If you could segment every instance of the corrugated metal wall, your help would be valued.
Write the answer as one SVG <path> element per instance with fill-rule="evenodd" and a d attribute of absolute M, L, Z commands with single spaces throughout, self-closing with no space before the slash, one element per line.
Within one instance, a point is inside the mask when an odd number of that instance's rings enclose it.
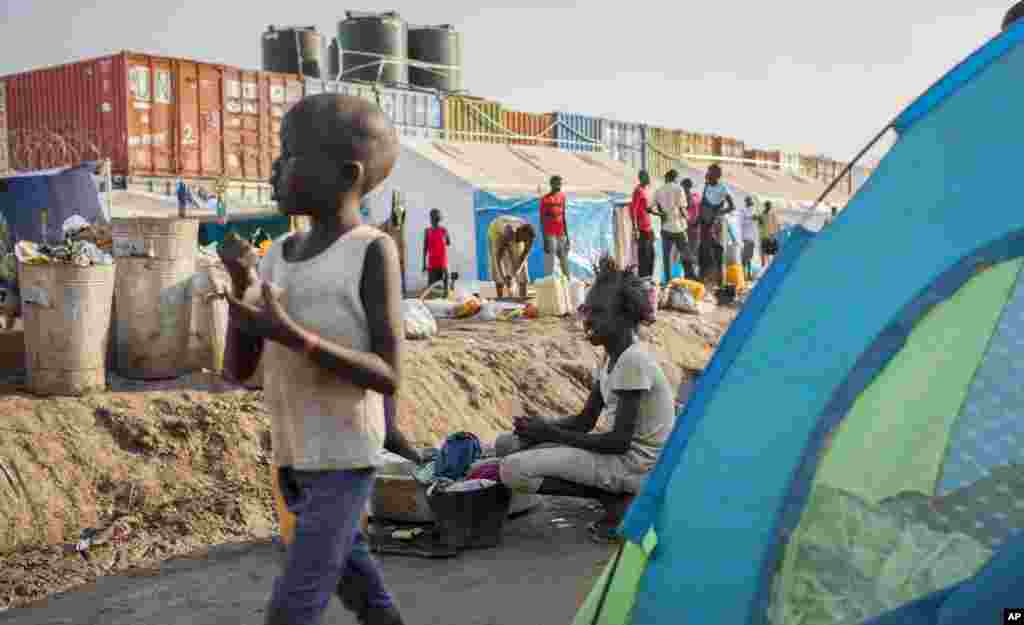
<path fill-rule="evenodd" d="M 374 88 L 373 84 L 344 81 L 334 81 L 306 78 L 305 83 L 305 95 L 312 95 L 322 93 L 338 93 L 365 98 L 378 103 L 396 127 L 400 135 L 405 136 L 427 138 L 438 138 L 443 127 L 443 102 L 441 97 L 435 93 L 387 87 Z"/>
<path fill-rule="evenodd" d="M 508 143 L 510 134 L 503 127 L 504 109 L 500 102 L 468 96 L 450 96 L 444 99 L 444 113 L 443 118 L 445 138 L 450 141 L 496 143 Z"/>
<path fill-rule="evenodd" d="M 603 142 L 607 147 L 612 158 L 628 165 L 635 170 L 647 168 L 646 157 L 646 128 L 643 124 L 604 119 L 602 127 Z"/>
<path fill-rule="evenodd" d="M 604 141 L 604 120 L 596 117 L 571 113 L 557 112 L 553 114 L 555 124 L 554 135 L 558 148 L 576 152 L 587 152 L 600 150 L 600 146 Z"/>
<path fill-rule="evenodd" d="M 687 152 L 689 138 L 684 131 L 648 126 L 646 130 L 646 168 L 654 180 L 661 180 L 669 170 L 680 168 L 680 161 Z"/>
<path fill-rule="evenodd" d="M 8 172 L 10 168 L 9 148 L 7 109 L 7 86 L 5 82 L 0 81 L 0 173 L 4 173 Z"/>
<path fill-rule="evenodd" d="M 123 171 L 128 169 L 128 156 L 126 72 L 124 55 L 118 54 L 9 76 L 2 79 L 5 84 L 7 104 L 7 134 L 10 151 L 11 166 L 17 168 L 41 168 L 66 164 L 67 153 L 61 153 L 59 141 L 73 140 L 75 151 L 96 157 L 111 158 L 115 166 Z"/>
<path fill-rule="evenodd" d="M 647 168 L 653 176 L 662 176 L 677 158 L 692 154 L 764 160 L 826 182 L 837 176 L 844 164 L 815 156 L 751 149 L 736 138 L 679 130 L 673 130 L 573 113 L 537 113 L 507 110 L 499 101 L 469 96 L 441 96 L 434 93 L 388 87 L 377 90 L 365 83 L 307 80 L 295 75 L 250 71 L 216 64 L 127 52 L 106 57 L 0 78 L 0 170 L 4 169 L 4 145 L 9 145 L 9 160 L 43 168 L 61 156 L 30 144 L 28 136 L 49 133 L 74 138 L 76 149 L 94 158 L 111 158 L 116 173 L 137 176 L 227 176 L 233 179 L 265 182 L 280 151 L 280 120 L 289 107 L 306 95 L 325 92 L 344 93 L 378 100 L 403 136 L 427 139 L 554 146 L 576 152 L 604 150 L 633 169 Z"/>
<path fill-rule="evenodd" d="M 520 136 L 509 140 L 512 144 L 527 145 L 538 145 L 548 147 L 554 147 L 554 115 L 550 114 L 533 113 L 508 110 L 503 110 L 503 124 L 506 129 Z"/>

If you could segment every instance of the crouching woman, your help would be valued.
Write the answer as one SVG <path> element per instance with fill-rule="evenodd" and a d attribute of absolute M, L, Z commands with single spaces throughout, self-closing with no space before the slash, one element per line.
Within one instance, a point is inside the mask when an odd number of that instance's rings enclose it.
<path fill-rule="evenodd" d="M 638 325 L 654 319 L 644 282 L 633 272 L 620 270 L 607 255 L 598 263 L 596 279 L 580 311 L 587 339 L 594 345 L 604 348 L 607 357 L 599 368 L 589 397 L 580 414 L 566 418 L 516 417 L 514 433 L 499 434 L 496 444 L 502 482 L 515 492 L 596 499 L 605 506 L 606 516 L 589 527 L 594 538 L 601 542 L 613 541 L 623 513 L 655 464 L 674 424 L 674 395 L 669 382 L 650 350 L 637 339 Z"/>

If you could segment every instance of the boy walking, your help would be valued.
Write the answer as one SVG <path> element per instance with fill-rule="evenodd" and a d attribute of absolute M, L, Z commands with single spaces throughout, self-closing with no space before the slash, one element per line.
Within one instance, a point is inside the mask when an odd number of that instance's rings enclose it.
<path fill-rule="evenodd" d="M 448 255 L 448 248 L 451 244 L 451 239 L 447 229 L 441 226 L 442 215 L 439 209 L 431 209 L 430 214 L 431 227 L 425 229 L 423 256 L 424 260 L 423 264 L 424 270 L 428 275 L 428 287 L 443 281 L 444 297 L 448 299 L 450 286 L 450 279 Z"/>
<path fill-rule="evenodd" d="M 394 241 L 380 230 L 361 223 L 359 200 L 390 175 L 398 152 L 397 136 L 387 117 L 370 101 L 330 93 L 304 98 L 285 115 L 281 130 L 282 153 L 271 180 L 281 211 L 290 216 L 309 215 L 312 228 L 284 236 L 275 241 L 255 271 L 251 251 L 239 245 L 222 246 L 222 256 L 233 282 L 225 360 L 225 372 L 234 379 L 248 379 L 262 358 L 264 367 L 264 391 L 272 420 L 272 447 L 283 499 L 296 518 L 295 534 L 282 575 L 276 580 L 266 615 L 265 625 L 318 625 L 334 592 L 363 625 L 402 625 L 403 621 L 368 550 L 359 522 L 372 488 L 382 446 L 417 461 L 418 457 L 385 414 L 382 396 L 395 395 L 399 387 L 403 331 L 398 253 Z"/>

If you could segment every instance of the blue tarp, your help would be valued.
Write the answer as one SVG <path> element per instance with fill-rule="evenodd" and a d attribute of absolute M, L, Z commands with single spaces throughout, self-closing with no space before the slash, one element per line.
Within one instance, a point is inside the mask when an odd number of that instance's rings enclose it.
<path fill-rule="evenodd" d="M 566 217 L 571 241 L 570 270 L 576 278 L 589 279 L 593 277 L 592 265 L 603 253 L 614 251 L 613 213 L 615 202 L 625 197 L 620 194 L 609 194 L 604 198 L 578 197 L 567 193 Z M 529 255 L 528 270 L 531 281 L 544 276 L 544 256 L 539 213 L 539 196 L 527 195 L 500 198 L 490 192 L 476 191 L 474 198 L 476 214 L 476 238 L 479 280 L 491 280 L 489 262 L 488 226 L 499 216 L 510 215 L 524 219 L 533 225 L 539 235 Z"/>
<path fill-rule="evenodd" d="M 271 239 L 275 239 L 290 231 L 290 218 L 283 215 L 268 215 L 248 218 L 233 218 L 226 224 L 211 222 L 202 223 L 199 228 L 198 237 L 199 246 L 206 246 L 214 242 L 221 243 L 228 231 L 236 233 L 240 237 L 247 240 L 253 236 L 258 228 L 262 229 Z"/>
<path fill-rule="evenodd" d="M 8 225 L 10 245 L 21 239 L 41 243 L 45 240 L 58 241 L 62 239 L 62 225 L 67 218 L 76 214 L 93 223 L 101 214 L 101 207 L 97 188 L 92 176 L 97 164 L 89 162 L 76 167 L 21 173 L 0 179 L 3 188 L 0 194 L 0 212 Z M 47 213 L 45 234 L 42 213 L 45 209 Z"/>

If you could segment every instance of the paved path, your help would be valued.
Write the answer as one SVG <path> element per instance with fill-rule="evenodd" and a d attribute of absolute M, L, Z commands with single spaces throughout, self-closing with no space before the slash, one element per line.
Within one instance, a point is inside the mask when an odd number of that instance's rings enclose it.
<path fill-rule="evenodd" d="M 380 555 L 388 583 L 403 608 L 408 625 L 568 625 L 592 580 L 612 551 L 610 547 L 593 544 L 587 539 L 585 524 L 600 515 L 574 500 L 549 499 L 541 509 L 506 524 L 504 545 L 496 549 L 465 552 L 455 559 L 439 560 Z M 263 608 L 281 559 L 281 550 L 271 543 L 218 547 L 204 557 L 168 562 L 155 574 L 104 578 L 91 587 L 50 599 L 45 605 L 0 613 L 1 625 L 263 625 Z M 354 619 L 334 600 L 323 625 L 354 625 Z M 560 529 L 553 521 L 560 517 L 574 526 Z"/>

